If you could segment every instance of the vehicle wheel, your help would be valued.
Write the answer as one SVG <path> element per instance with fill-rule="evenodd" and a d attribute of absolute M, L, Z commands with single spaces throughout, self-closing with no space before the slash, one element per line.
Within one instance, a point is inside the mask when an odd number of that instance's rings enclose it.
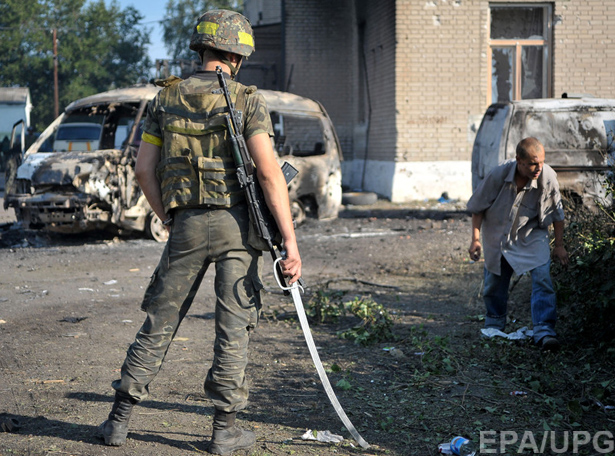
<path fill-rule="evenodd" d="M 342 205 L 368 205 L 375 204 L 378 198 L 376 193 L 370 192 L 348 192 L 342 194 Z"/>
<path fill-rule="evenodd" d="M 291 214 L 294 222 L 298 225 L 304 222 L 307 216 L 306 211 L 304 205 L 300 202 L 295 200 L 291 202 Z"/>
<path fill-rule="evenodd" d="M 161 243 L 168 241 L 169 233 L 158 216 L 152 211 L 148 215 L 146 221 L 145 230 L 147 237 Z"/>

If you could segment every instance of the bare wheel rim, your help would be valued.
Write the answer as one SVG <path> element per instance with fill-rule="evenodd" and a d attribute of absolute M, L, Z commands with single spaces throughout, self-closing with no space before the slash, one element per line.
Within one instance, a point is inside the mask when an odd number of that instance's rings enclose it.
<path fill-rule="evenodd" d="M 168 232 L 157 215 L 152 212 L 148 217 L 148 233 L 152 239 L 158 242 L 166 242 L 168 239 Z"/>
<path fill-rule="evenodd" d="M 291 206 L 291 213 L 293 220 L 297 225 L 300 224 L 305 221 L 306 217 L 306 212 L 304 207 L 300 202 L 295 200 L 296 201 L 292 201 Z"/>

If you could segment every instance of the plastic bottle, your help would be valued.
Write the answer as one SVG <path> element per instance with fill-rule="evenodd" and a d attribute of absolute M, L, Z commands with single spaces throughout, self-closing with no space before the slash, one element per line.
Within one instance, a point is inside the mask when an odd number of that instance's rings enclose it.
<path fill-rule="evenodd" d="M 473 442 L 461 436 L 456 436 L 451 442 L 451 449 L 453 454 L 461 456 L 473 456 L 478 455 L 478 449 L 477 445 Z"/>

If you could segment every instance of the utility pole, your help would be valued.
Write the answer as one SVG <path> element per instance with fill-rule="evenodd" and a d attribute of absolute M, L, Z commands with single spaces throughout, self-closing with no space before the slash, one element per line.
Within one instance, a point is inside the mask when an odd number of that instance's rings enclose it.
<path fill-rule="evenodd" d="M 58 60 L 57 37 L 57 30 L 55 27 L 53 30 L 53 51 L 54 73 L 54 110 L 55 118 L 59 117 L 59 98 L 58 75 Z"/>

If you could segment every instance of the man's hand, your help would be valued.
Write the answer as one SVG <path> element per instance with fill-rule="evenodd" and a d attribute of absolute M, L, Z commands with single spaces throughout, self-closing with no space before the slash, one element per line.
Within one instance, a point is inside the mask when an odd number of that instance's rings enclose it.
<path fill-rule="evenodd" d="M 286 276 L 290 278 L 289 285 L 291 285 L 301 277 L 302 273 L 302 263 L 296 243 L 289 242 L 284 244 L 284 250 L 286 254 L 285 259 L 279 262 L 283 273 Z"/>
<path fill-rule="evenodd" d="M 557 259 L 562 266 L 567 266 L 569 262 L 569 256 L 564 246 L 555 246 L 552 253 L 553 258 Z"/>
<path fill-rule="evenodd" d="M 552 253 L 552 257 L 558 260 L 563 266 L 567 266 L 569 262 L 569 256 L 564 246 L 564 221 L 553 221 L 554 235 L 554 247 Z"/>
<path fill-rule="evenodd" d="M 468 250 L 471 260 L 476 261 L 480 260 L 482 247 L 479 240 L 473 240 Z"/>
<path fill-rule="evenodd" d="M 470 246 L 468 250 L 471 260 L 476 261 L 480 259 L 482 247 L 480 241 L 480 230 L 482 223 L 483 217 L 483 213 L 472 214 L 472 241 Z"/>
<path fill-rule="evenodd" d="M 261 186 L 267 205 L 275 219 L 282 238 L 283 248 L 286 252 L 286 259 L 280 262 L 283 274 L 290 278 L 289 283 L 292 284 L 301 278 L 301 260 L 294 230 L 290 208 L 287 185 L 280 167 L 275 158 L 270 139 L 265 132 L 248 138 L 247 145 L 255 165 L 257 177 Z"/>

